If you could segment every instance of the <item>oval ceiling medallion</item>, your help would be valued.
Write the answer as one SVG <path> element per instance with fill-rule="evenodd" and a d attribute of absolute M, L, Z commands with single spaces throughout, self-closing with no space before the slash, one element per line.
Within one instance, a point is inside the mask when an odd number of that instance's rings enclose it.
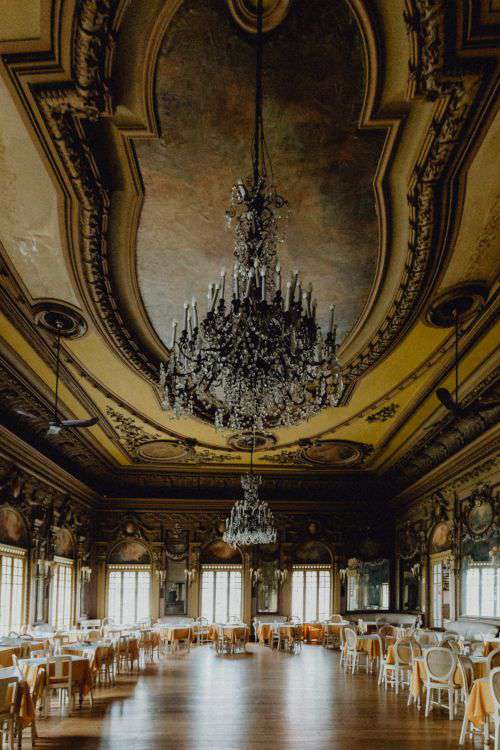
<path fill-rule="evenodd" d="M 168 440 L 153 440 L 142 443 L 137 449 L 137 455 L 141 458 L 148 461 L 161 462 L 177 461 L 186 455 L 189 449 L 188 446 L 176 441 Z"/>
<path fill-rule="evenodd" d="M 247 32 L 252 33 L 256 33 L 257 21 L 257 0 L 227 0 L 228 5 L 231 13 L 236 22 Z M 267 32 L 272 30 L 278 26 L 286 16 L 289 10 L 290 4 L 290 0 L 263 0 L 263 31 Z"/>
<path fill-rule="evenodd" d="M 235 450 L 250 452 L 254 443 L 254 451 L 267 449 L 275 445 L 276 439 L 271 433 L 255 432 L 255 437 L 252 432 L 245 432 L 243 433 L 237 433 L 230 436 L 227 441 L 228 445 Z"/>
<path fill-rule="evenodd" d="M 82 337 L 87 331 L 87 324 L 82 314 L 66 304 L 50 301 L 40 301 L 33 306 L 33 315 L 36 324 L 53 334 L 60 333 L 61 337 L 73 339 Z"/>
<path fill-rule="evenodd" d="M 482 282 L 473 282 L 456 286 L 446 290 L 433 301 L 427 312 L 426 319 L 432 326 L 448 328 L 454 326 L 454 316 L 455 310 L 458 314 L 458 319 L 462 322 L 471 318 L 478 314 L 485 302 L 488 296 L 488 288 L 486 284 Z"/>
<path fill-rule="evenodd" d="M 365 454 L 365 445 L 353 442 L 338 440 L 326 440 L 309 445 L 303 449 L 303 455 L 305 459 L 313 463 L 318 464 L 334 466 L 348 466 L 357 464 L 362 462 Z"/>

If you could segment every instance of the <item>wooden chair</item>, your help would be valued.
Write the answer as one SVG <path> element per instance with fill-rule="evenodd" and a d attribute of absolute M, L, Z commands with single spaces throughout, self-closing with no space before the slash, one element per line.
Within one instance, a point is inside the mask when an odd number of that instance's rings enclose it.
<path fill-rule="evenodd" d="M 43 706 L 44 716 L 47 718 L 52 691 L 58 692 L 59 696 L 59 704 L 62 710 L 64 703 L 63 701 L 65 694 L 68 702 L 68 715 L 71 715 L 73 699 L 72 686 L 72 661 L 70 657 L 66 656 L 49 656 L 46 661 L 45 670 L 46 676 L 44 693 L 43 698 Z"/>
<path fill-rule="evenodd" d="M 386 660 L 384 667 L 384 686 L 386 690 L 390 683 L 395 689 L 395 693 L 399 693 L 399 686 L 409 685 L 409 681 L 408 677 L 411 670 L 411 650 L 409 640 L 400 640 L 396 642 L 394 650 L 395 660 L 395 664 L 388 664 Z M 405 675 L 407 679 L 405 680 Z"/>
<path fill-rule="evenodd" d="M 468 728 L 471 736 L 474 734 L 475 730 L 473 724 L 467 720 L 467 704 L 474 680 L 474 671 L 473 664 L 469 657 L 458 655 L 458 668 L 461 676 L 462 688 L 462 692 L 464 704 L 464 714 L 459 742 L 460 745 L 464 744 Z"/>
<path fill-rule="evenodd" d="M 424 653 L 424 658 L 427 674 L 425 683 L 426 691 L 426 701 L 425 716 L 427 717 L 434 705 L 448 708 L 450 721 L 454 718 L 454 694 L 455 688 L 453 680 L 454 675 L 457 665 L 457 657 L 450 649 L 439 647 L 432 647 Z M 441 691 L 446 691 L 448 695 L 448 702 L 447 706 L 441 703 Z M 438 700 L 433 700 L 433 694 L 438 690 Z"/>
<path fill-rule="evenodd" d="M 493 700 L 494 708 L 494 712 L 491 717 L 494 724 L 494 750 L 500 750 L 500 667 L 496 667 L 490 672 L 489 677 L 490 690 Z"/>
<path fill-rule="evenodd" d="M 332 623 L 324 623 L 324 633 L 322 645 L 326 648 L 335 648 L 339 647 L 340 643 L 339 628 L 334 626 Z"/>
<path fill-rule="evenodd" d="M 355 631 L 349 628 L 345 628 L 345 639 L 347 643 L 347 658 L 345 663 L 345 667 L 347 670 L 351 669 L 353 675 L 361 665 L 361 659 L 365 659 L 365 667 L 367 674 L 369 670 L 369 659 L 368 654 L 358 649 L 358 637 Z"/>
<path fill-rule="evenodd" d="M 14 738 L 16 726 L 16 719 L 14 710 L 16 702 L 17 684 L 17 680 L 10 677 L 0 677 L 0 725 L 3 748 L 3 737 L 7 737 L 9 750 L 14 750 Z"/>
<path fill-rule="evenodd" d="M 500 649 L 495 649 L 488 655 L 487 660 L 487 672 L 488 676 L 495 668 L 500 668 Z"/>
<path fill-rule="evenodd" d="M 414 634 L 416 639 L 421 646 L 439 646 L 439 641 L 438 637 L 436 633 L 432 631 L 428 631 L 420 629 L 416 629 Z"/>

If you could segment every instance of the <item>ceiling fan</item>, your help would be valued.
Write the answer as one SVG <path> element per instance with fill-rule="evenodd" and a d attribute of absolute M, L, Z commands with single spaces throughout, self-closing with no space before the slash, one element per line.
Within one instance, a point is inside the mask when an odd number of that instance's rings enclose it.
<path fill-rule="evenodd" d="M 59 390 L 60 368 L 60 352 L 61 332 L 63 327 L 61 321 L 56 321 L 55 326 L 57 330 L 56 347 L 56 375 L 53 418 L 49 421 L 46 436 L 58 435 L 62 430 L 70 428 L 86 428 L 97 424 L 99 418 L 95 417 L 84 419 L 74 419 L 64 420 L 59 417 Z M 35 419 L 36 415 L 27 412 L 21 409 L 15 409 L 17 413 L 28 418 Z"/>
<path fill-rule="evenodd" d="M 454 331 L 455 334 L 454 347 L 455 392 L 453 396 L 447 388 L 438 388 L 435 393 L 438 399 L 451 415 L 459 417 L 477 415 L 482 411 L 496 407 L 500 402 L 495 398 L 488 400 L 476 400 L 467 406 L 459 403 L 459 376 L 458 372 L 459 358 L 458 352 L 459 334 L 459 316 L 457 308 L 453 309 Z"/>

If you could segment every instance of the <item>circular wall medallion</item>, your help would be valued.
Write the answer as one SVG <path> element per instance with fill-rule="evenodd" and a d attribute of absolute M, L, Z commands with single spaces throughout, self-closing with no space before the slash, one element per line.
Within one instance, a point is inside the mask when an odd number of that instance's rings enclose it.
<path fill-rule="evenodd" d="M 251 432 L 245 432 L 241 433 L 235 433 L 228 438 L 227 442 L 230 447 L 236 450 L 250 452 L 254 441 L 254 434 Z M 255 442 L 254 451 L 262 450 L 270 448 L 276 444 L 276 438 L 271 433 L 255 432 Z"/>
<path fill-rule="evenodd" d="M 188 451 L 188 447 L 182 443 L 172 440 L 151 440 L 140 445 L 137 449 L 138 456 L 144 460 L 156 462 L 164 462 L 177 461 L 186 455 Z"/>
<path fill-rule="evenodd" d="M 54 334 L 60 333 L 62 338 L 69 338 L 73 339 L 81 337 L 87 332 L 87 324 L 82 314 L 71 307 L 62 303 L 47 301 L 42 301 L 37 303 L 33 307 L 33 312 L 35 323 L 46 330 Z"/>
<path fill-rule="evenodd" d="M 252 33 L 256 33 L 257 27 L 257 0 L 227 0 L 230 11 L 235 21 L 247 32 Z M 289 10 L 291 0 L 263 0 L 263 31 L 268 32 L 277 27 L 283 20 L 286 16 Z"/>
<path fill-rule="evenodd" d="M 305 459 L 313 463 L 318 464 L 338 466 L 349 466 L 361 463 L 365 454 L 365 448 L 362 444 L 354 442 L 338 440 L 327 440 L 315 443 L 308 446 L 303 449 L 303 455 Z"/>
<path fill-rule="evenodd" d="M 448 328 L 453 326 L 455 320 L 454 315 L 456 310 L 459 322 L 462 322 L 475 316 L 483 306 L 488 295 L 488 290 L 487 285 L 482 282 L 476 282 L 474 283 L 468 283 L 456 286 L 447 290 L 438 296 L 432 303 L 427 312 L 426 317 L 427 322 L 434 326 Z"/>

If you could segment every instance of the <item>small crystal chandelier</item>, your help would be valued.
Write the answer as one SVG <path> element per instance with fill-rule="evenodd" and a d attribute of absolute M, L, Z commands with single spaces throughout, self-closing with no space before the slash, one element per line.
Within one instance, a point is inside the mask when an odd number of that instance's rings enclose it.
<path fill-rule="evenodd" d="M 271 510 L 266 502 L 259 500 L 258 489 L 262 480 L 261 476 L 251 473 L 240 477 L 244 493 L 244 499 L 236 502 L 231 511 L 230 517 L 226 521 L 226 529 L 223 535 L 223 540 L 232 547 L 241 547 L 264 544 L 276 543 L 277 534 L 274 524 L 274 518 Z"/>
<path fill-rule="evenodd" d="M 229 225 L 235 221 L 234 263 L 231 290 L 226 282 L 226 271 L 222 269 L 220 283 L 209 285 L 207 314 L 200 319 L 197 300 L 184 304 L 184 323 L 178 336 L 178 322 L 174 320 L 169 361 L 160 367 L 160 385 L 162 392 L 162 408 L 173 411 L 176 417 L 202 413 L 214 423 L 217 429 L 250 430 L 293 425 L 310 418 L 324 408 L 337 406 L 343 391 L 341 370 L 336 354 L 337 348 L 334 306 L 330 306 L 330 327 L 325 338 L 316 320 L 316 306 L 311 285 L 304 289 L 297 270 L 293 272 L 289 281 L 283 286 L 277 247 L 283 240 L 278 231 L 279 220 L 286 214 L 287 204 L 274 187 L 264 134 L 262 107 L 262 0 L 258 1 L 257 13 L 257 43 L 255 125 L 252 152 L 253 174 L 245 180 L 239 179 L 233 188 L 231 209 L 225 213 Z"/>
<path fill-rule="evenodd" d="M 255 431 L 254 429 L 250 457 L 250 473 L 242 476 L 241 481 L 244 497 L 242 501 L 236 501 L 231 511 L 230 517 L 226 519 L 226 527 L 223 536 L 223 540 L 232 547 L 242 547 L 254 545 L 275 543 L 277 538 L 273 514 L 266 502 L 259 500 L 258 490 L 263 478 L 253 473 L 253 457 L 255 446 Z"/>

